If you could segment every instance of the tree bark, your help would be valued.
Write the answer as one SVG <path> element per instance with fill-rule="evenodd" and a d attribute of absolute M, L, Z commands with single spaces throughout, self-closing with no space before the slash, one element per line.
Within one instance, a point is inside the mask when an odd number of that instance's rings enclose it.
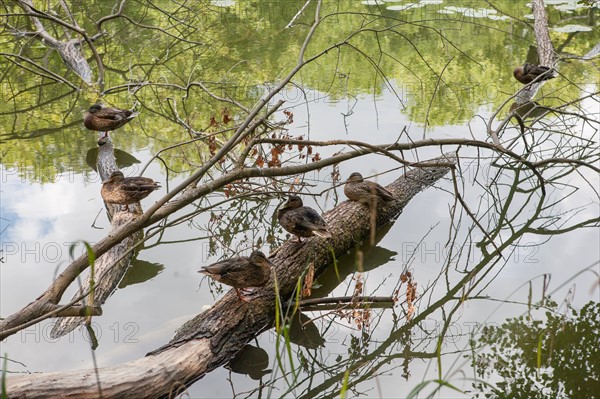
<path fill-rule="evenodd" d="M 538 50 L 539 64 L 550 67 L 554 67 L 555 59 L 555 52 L 550 37 L 548 27 L 548 19 L 543 0 L 532 0 L 532 4 L 534 17 L 534 29 Z"/>
<path fill-rule="evenodd" d="M 241 303 L 233 291 L 229 292 L 211 308 L 184 324 L 170 343 L 150 353 L 144 358 L 96 370 L 42 373 L 29 376 L 8 376 L 7 381 L 7 391 L 10 397 L 33 397 L 40 398 L 61 397 L 94 398 L 100 395 L 99 388 L 103 397 L 130 397 L 151 398 L 177 394 L 184 390 L 186 386 L 230 360 L 243 346 L 258 334 L 273 325 L 275 314 L 275 292 L 273 278 L 267 285 L 258 291 L 258 297 L 250 303 Z M 291 298 L 300 277 L 309 263 L 314 263 L 317 276 L 332 260 L 332 254 L 339 256 L 351 249 L 358 241 L 368 238 L 370 233 L 370 216 L 367 206 L 346 200 L 323 215 L 333 234 L 332 239 L 311 238 L 302 243 L 287 241 L 270 259 L 275 266 L 274 272 L 282 304 Z M 398 200 L 379 210 L 376 221 L 378 227 L 392 222 L 415 195 L 441 178 L 450 170 L 447 166 L 435 166 L 436 163 L 455 164 L 457 158 L 447 155 L 431 161 L 431 166 L 411 170 L 386 187 L 397 196 Z M 95 375 L 96 371 L 101 381 L 98 385 Z"/>

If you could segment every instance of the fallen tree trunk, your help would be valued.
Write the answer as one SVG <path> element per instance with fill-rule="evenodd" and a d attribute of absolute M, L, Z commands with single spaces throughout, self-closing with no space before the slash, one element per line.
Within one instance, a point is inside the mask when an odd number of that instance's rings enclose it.
<path fill-rule="evenodd" d="M 148 398 L 174 395 L 184 390 L 186 386 L 230 360 L 243 346 L 258 334 L 273 325 L 275 314 L 275 293 L 272 281 L 258 292 L 259 297 L 250 303 L 241 303 L 233 291 L 229 292 L 210 309 L 200 314 L 185 324 L 170 343 L 150 353 L 147 357 L 118 365 L 94 370 L 80 370 L 65 372 L 42 373 L 29 376 L 10 376 L 7 380 L 7 391 L 10 397 L 34 397 L 38 398 L 63 397 L 94 398 L 99 396 Z M 275 266 L 275 273 L 282 304 L 292 296 L 298 281 L 308 264 L 313 263 L 317 274 L 331 262 L 333 254 L 340 256 L 352 248 L 356 242 L 370 237 L 370 216 L 365 206 L 354 202 L 345 201 L 323 215 L 333 234 L 333 238 L 326 240 L 312 238 L 303 243 L 287 242 L 269 259 Z M 442 178 L 457 161 L 451 155 L 432 160 L 430 165 L 410 171 L 386 187 L 399 199 L 378 212 L 376 224 L 380 227 L 394 220 L 413 197 L 419 192 Z"/>

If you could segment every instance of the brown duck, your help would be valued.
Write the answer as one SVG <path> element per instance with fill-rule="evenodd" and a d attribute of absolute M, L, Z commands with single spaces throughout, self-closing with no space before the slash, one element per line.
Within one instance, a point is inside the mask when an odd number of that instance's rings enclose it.
<path fill-rule="evenodd" d="M 126 205 L 127 209 L 129 204 L 135 203 L 146 197 L 155 190 L 161 187 L 157 182 L 149 178 L 139 176 L 137 177 L 124 177 L 123 173 L 119 171 L 114 171 L 107 180 L 102 183 L 101 196 L 105 202 L 115 204 Z"/>
<path fill-rule="evenodd" d="M 354 172 L 348 178 L 344 187 L 344 193 L 348 199 L 369 205 L 374 204 L 380 204 L 393 201 L 396 199 L 392 193 L 377 183 L 369 181 L 365 181 L 360 173 Z"/>
<path fill-rule="evenodd" d="M 210 277 L 216 281 L 234 287 L 237 295 L 239 299 L 248 303 L 251 299 L 252 288 L 262 287 L 269 281 L 272 265 L 261 251 L 253 251 L 249 257 L 237 257 L 218 262 L 202 268 L 199 272 Z"/>
<path fill-rule="evenodd" d="M 86 128 L 90 130 L 104 132 L 103 137 L 107 136 L 109 131 L 115 130 L 125 125 L 134 118 L 139 115 L 139 113 L 117 108 L 104 107 L 100 104 L 93 104 L 84 115 L 84 124 Z"/>
<path fill-rule="evenodd" d="M 280 223 L 283 228 L 297 237 L 299 242 L 302 242 L 301 237 L 309 237 L 316 236 L 324 238 L 330 238 L 331 234 L 328 229 L 327 225 L 323 218 L 312 208 L 304 206 L 302 200 L 299 196 L 292 195 L 284 205 L 278 210 L 277 217 Z"/>
<path fill-rule="evenodd" d="M 520 82 L 524 84 L 528 84 L 534 81 L 539 82 L 544 80 L 548 80 L 556 77 L 553 72 L 552 68 L 547 67 L 533 64 L 526 62 L 522 67 L 518 67 L 514 69 L 513 74 L 516 79 Z"/>

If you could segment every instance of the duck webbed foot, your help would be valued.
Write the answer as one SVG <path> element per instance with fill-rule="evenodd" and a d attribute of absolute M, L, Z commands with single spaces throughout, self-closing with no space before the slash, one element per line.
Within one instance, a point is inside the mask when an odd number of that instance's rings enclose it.
<path fill-rule="evenodd" d="M 251 301 L 257 297 L 257 295 L 256 288 L 248 287 L 249 288 L 236 289 L 236 293 L 239 299 L 242 301 L 247 303 Z"/>

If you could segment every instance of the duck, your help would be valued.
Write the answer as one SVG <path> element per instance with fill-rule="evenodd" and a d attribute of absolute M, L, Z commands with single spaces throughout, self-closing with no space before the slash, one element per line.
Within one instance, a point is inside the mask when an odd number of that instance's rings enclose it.
<path fill-rule="evenodd" d="M 520 82 L 524 84 L 528 84 L 534 81 L 539 82 L 546 80 L 552 79 L 556 77 L 552 68 L 544 66 L 538 65 L 533 64 L 526 62 L 523 66 L 515 68 L 513 72 L 514 77 Z"/>
<path fill-rule="evenodd" d="M 304 206 L 301 198 L 296 195 L 291 195 L 283 206 L 277 211 L 277 217 L 280 224 L 284 229 L 297 237 L 298 242 L 302 242 L 301 237 L 309 238 L 307 237 L 317 236 L 323 238 L 330 238 L 331 234 L 325 221 L 314 209 Z"/>
<path fill-rule="evenodd" d="M 365 181 L 360 173 L 356 172 L 352 172 L 346 182 L 344 189 L 344 193 L 349 200 L 369 205 L 374 204 L 382 204 L 393 201 L 397 198 L 392 193 L 377 183 L 369 181 Z"/>
<path fill-rule="evenodd" d="M 118 108 L 105 107 L 101 104 L 94 104 L 84 113 L 84 124 L 86 128 L 90 130 L 103 132 L 102 138 L 108 136 L 108 132 L 115 130 L 123 126 L 140 114 L 140 113 Z"/>
<path fill-rule="evenodd" d="M 161 188 L 160 184 L 149 178 L 139 176 L 126 178 L 121 171 L 116 171 L 111 174 L 109 178 L 102 183 L 101 196 L 105 202 L 116 204 L 125 205 L 127 210 L 129 204 L 135 203 L 146 197 L 155 190 Z"/>
<path fill-rule="evenodd" d="M 249 257 L 240 256 L 215 263 L 201 268 L 198 272 L 208 276 L 216 281 L 233 287 L 239 299 L 244 302 L 251 302 L 253 289 L 266 285 L 270 277 L 273 265 L 261 251 L 253 251 Z"/>

